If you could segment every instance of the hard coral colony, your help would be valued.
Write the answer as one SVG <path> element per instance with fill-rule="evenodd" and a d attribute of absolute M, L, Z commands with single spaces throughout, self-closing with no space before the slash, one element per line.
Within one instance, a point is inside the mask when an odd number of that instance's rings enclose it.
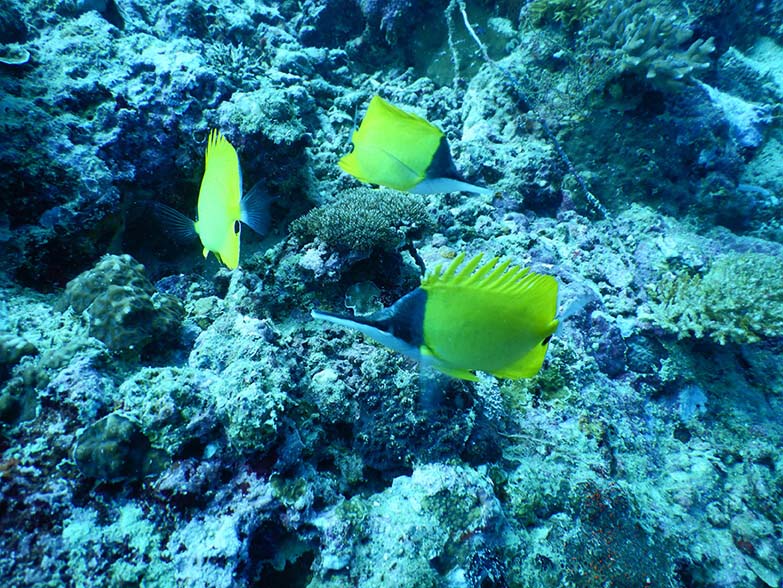
<path fill-rule="evenodd" d="M 778 3 L 693 0 L 540 0 L 521 2 L 374 0 L 177 0 L 8 0 L 0 4 L 0 106 L 5 140 L 0 148 L 0 563 L 0 586 L 356 587 L 499 588 L 610 587 L 733 588 L 783 585 L 783 364 L 783 125 L 783 10 Z"/>

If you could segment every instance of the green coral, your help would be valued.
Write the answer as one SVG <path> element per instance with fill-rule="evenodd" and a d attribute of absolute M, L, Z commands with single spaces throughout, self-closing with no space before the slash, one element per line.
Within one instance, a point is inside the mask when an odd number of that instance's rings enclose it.
<path fill-rule="evenodd" d="M 760 253 L 730 253 L 717 258 L 703 275 L 691 275 L 686 270 L 671 274 L 649 288 L 651 298 L 649 315 L 642 316 L 661 328 L 682 338 L 708 338 L 721 344 L 732 343 L 753 343 L 765 338 L 783 337 L 783 266 L 779 256 Z"/>
<path fill-rule="evenodd" d="M 291 233 L 303 242 L 317 237 L 331 248 L 343 251 L 370 251 L 374 250 L 391 251 L 396 250 L 408 240 L 433 227 L 433 221 L 428 213 L 425 199 L 417 195 L 401 193 L 383 189 L 356 188 L 343 192 L 341 197 L 334 202 L 312 210 L 291 224 Z"/>

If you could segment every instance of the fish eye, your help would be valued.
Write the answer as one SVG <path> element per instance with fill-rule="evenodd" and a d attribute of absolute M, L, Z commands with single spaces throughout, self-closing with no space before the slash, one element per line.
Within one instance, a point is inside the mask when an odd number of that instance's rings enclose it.
<path fill-rule="evenodd" d="M 241 224 L 239 220 L 235 220 L 233 230 L 234 228 L 234 233 L 238 235 L 240 234 Z"/>
<path fill-rule="evenodd" d="M 550 341 L 552 337 L 552 335 L 549 335 L 543 340 L 541 344 L 542 346 L 546 346 Z"/>

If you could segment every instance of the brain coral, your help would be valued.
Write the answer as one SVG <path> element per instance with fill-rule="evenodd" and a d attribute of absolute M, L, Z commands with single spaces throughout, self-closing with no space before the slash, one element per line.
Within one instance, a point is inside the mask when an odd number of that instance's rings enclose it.
<path fill-rule="evenodd" d="M 114 351 L 140 350 L 154 341 L 169 340 L 177 334 L 184 312 L 181 302 L 172 296 L 159 293 L 145 275 L 143 266 L 127 255 L 108 255 L 103 257 L 95 267 L 79 275 L 67 285 L 60 308 L 70 306 L 78 313 L 84 313 L 88 319 L 90 335 L 99 339 Z"/>

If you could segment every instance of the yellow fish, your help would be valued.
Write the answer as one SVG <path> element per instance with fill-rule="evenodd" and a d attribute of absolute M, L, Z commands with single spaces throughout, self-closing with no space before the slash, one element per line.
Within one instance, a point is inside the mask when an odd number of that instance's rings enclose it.
<path fill-rule="evenodd" d="M 353 151 L 342 158 L 338 164 L 343 170 L 363 182 L 415 193 L 425 194 L 464 191 L 490 195 L 491 190 L 465 182 L 455 166 L 446 137 L 442 131 L 421 117 L 404 111 L 375 95 L 371 100 L 366 113 L 359 127 L 352 135 Z"/>
<path fill-rule="evenodd" d="M 476 255 L 458 272 L 466 256 L 459 254 L 444 272 L 440 265 L 424 277 L 419 288 L 403 297 L 391 306 L 366 317 L 348 317 L 321 311 L 312 311 L 313 317 L 356 329 L 391 348 L 454 377 L 476 381 L 475 370 L 483 371 L 500 378 L 518 379 L 535 376 L 541 369 L 551 338 L 560 323 L 556 316 L 558 284 L 555 278 L 510 265 L 510 260 L 500 262 L 497 256 L 479 267 L 483 255 Z"/>
<path fill-rule="evenodd" d="M 239 264 L 241 222 L 260 234 L 266 233 L 269 223 L 269 205 L 271 200 L 261 188 L 261 182 L 257 183 L 249 192 L 243 195 L 241 168 L 236 150 L 218 130 L 213 129 L 210 133 L 205 154 L 205 168 L 198 197 L 197 218 L 195 222 L 179 212 L 157 202 L 156 206 L 162 217 L 168 222 L 174 236 L 189 237 L 199 235 L 205 259 L 211 251 L 228 269 L 235 269 Z"/>

